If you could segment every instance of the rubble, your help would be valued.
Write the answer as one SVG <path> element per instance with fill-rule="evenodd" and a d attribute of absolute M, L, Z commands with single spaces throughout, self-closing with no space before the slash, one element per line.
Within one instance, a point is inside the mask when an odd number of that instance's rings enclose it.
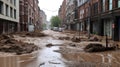
<path fill-rule="evenodd" d="M 118 47 L 118 45 L 114 45 L 109 47 L 105 47 L 101 44 L 93 43 L 95 44 L 91 43 L 87 45 L 84 49 L 84 51 L 89 52 L 100 52 L 105 51 L 116 50 Z"/>
<path fill-rule="evenodd" d="M 59 37 L 60 40 L 70 40 L 72 38 L 68 37 Z"/>
<path fill-rule="evenodd" d="M 20 32 L 14 33 L 22 37 L 27 37 L 25 36 L 34 37 L 41 37 L 48 36 L 40 31 L 36 31 L 34 32 Z"/>
<path fill-rule="evenodd" d="M 76 44 L 72 43 L 68 44 L 73 47 L 76 47 Z"/>
<path fill-rule="evenodd" d="M 91 41 L 101 41 L 101 39 L 100 39 L 96 36 L 92 37 L 88 40 Z"/>
<path fill-rule="evenodd" d="M 0 35 L 0 51 L 3 52 L 16 53 L 18 55 L 23 54 L 30 53 L 36 50 L 38 50 L 38 47 L 36 45 L 32 44 L 25 43 L 18 41 L 14 39 L 12 39 L 14 38 L 9 35 L 3 34 L 5 35 Z"/>
<path fill-rule="evenodd" d="M 82 40 L 80 38 L 74 37 L 71 39 L 73 42 L 80 42 Z"/>

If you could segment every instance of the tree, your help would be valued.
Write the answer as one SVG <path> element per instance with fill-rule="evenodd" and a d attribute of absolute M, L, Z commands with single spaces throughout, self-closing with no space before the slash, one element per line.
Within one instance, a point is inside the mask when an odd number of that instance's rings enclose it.
<path fill-rule="evenodd" d="M 59 26 L 61 23 L 61 21 L 59 17 L 57 16 L 52 16 L 51 20 L 50 18 L 51 26 L 52 27 L 59 27 Z"/>

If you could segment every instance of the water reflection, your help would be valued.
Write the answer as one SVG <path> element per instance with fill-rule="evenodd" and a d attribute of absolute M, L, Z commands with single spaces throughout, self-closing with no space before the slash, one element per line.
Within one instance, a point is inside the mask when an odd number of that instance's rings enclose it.
<path fill-rule="evenodd" d="M 61 55 L 62 54 L 54 52 L 54 50 L 59 50 L 59 47 L 57 46 L 56 46 L 49 48 L 45 48 L 40 51 L 39 56 L 40 54 L 39 58 L 38 58 L 40 63 L 41 63 L 40 67 L 65 67 L 65 66 L 62 60 Z M 43 65 L 41 64 L 44 63 Z"/>

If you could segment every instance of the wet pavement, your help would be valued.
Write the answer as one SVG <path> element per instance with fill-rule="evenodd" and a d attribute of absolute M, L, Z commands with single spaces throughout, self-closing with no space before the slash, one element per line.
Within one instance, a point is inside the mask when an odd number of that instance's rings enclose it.
<path fill-rule="evenodd" d="M 34 44 L 39 46 L 40 48 L 39 52 L 37 53 L 39 53 L 37 58 L 33 60 L 26 63 L 27 62 L 21 63 L 20 67 L 66 67 L 63 61 L 64 60 L 61 55 L 60 53 L 56 52 L 55 51 L 55 50 L 59 50 L 59 47 L 62 46 L 64 46 L 62 45 L 66 42 L 65 41 L 59 40 L 55 37 L 58 36 L 60 36 L 60 33 L 56 32 L 51 31 L 47 31 L 43 33 L 47 33 L 47 36 L 49 33 L 49 36 L 45 37 L 35 38 L 37 37 L 32 38 L 30 37 L 26 37 L 22 38 L 24 37 L 15 36 L 17 40 L 22 41 L 29 43 L 34 43 Z M 56 46 L 46 47 L 47 44 L 52 44 Z M 58 35 L 53 35 L 53 34 L 57 34 Z M 52 32 L 52 34 L 50 33 Z"/>
<path fill-rule="evenodd" d="M 59 40 L 58 36 L 59 37 L 64 37 L 68 36 L 64 33 L 51 31 L 52 30 L 48 30 L 43 32 L 47 34 L 48 35 L 50 36 L 42 37 L 32 37 L 34 38 L 28 37 L 23 37 L 15 36 L 17 40 L 22 41 L 29 43 L 33 43 L 41 48 L 40 49 L 38 52 L 38 56 L 32 60 L 25 62 L 21 62 L 19 67 L 119 67 L 120 65 L 120 56 L 119 58 L 120 54 L 120 50 L 112 51 L 101 52 L 93 53 L 88 53 L 83 51 L 83 48 L 89 43 L 91 42 L 82 41 L 84 42 L 82 42 L 76 43 L 69 40 Z M 47 47 L 45 46 L 48 44 L 52 44 L 55 46 Z M 71 43 L 76 44 L 74 45 L 70 45 Z M 71 36 L 74 34 L 69 34 L 69 36 Z"/>

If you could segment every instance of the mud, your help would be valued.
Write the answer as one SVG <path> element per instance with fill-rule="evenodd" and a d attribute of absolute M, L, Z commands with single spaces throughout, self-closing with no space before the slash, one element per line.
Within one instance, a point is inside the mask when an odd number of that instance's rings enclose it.
<path fill-rule="evenodd" d="M 43 32 L 47 34 L 45 35 L 49 35 L 45 37 L 25 37 L 27 36 L 23 37 L 15 36 L 16 40 L 28 43 L 33 43 L 38 46 L 42 48 L 40 49 L 38 55 L 39 53 L 38 58 L 37 58 L 33 61 L 25 63 L 19 66 L 24 67 L 119 67 L 120 65 L 120 60 L 119 55 L 120 57 L 120 51 L 119 49 L 117 50 L 112 51 L 96 52 L 93 53 L 85 52 L 84 49 L 87 45 L 91 43 L 96 44 L 96 43 L 99 44 L 103 44 L 101 45 L 105 46 L 105 38 L 103 37 L 99 37 L 97 36 L 96 40 L 94 40 L 94 36 L 96 37 L 96 35 L 92 35 L 91 34 L 91 39 L 93 39 L 93 41 L 90 41 L 88 38 L 88 34 L 85 32 L 81 32 L 80 36 L 78 34 L 78 33 L 73 32 L 71 33 L 70 31 L 66 32 L 67 31 L 63 32 L 56 32 L 52 31 L 48 30 L 50 31 L 45 31 Z M 65 37 L 73 38 L 72 37 L 74 36 L 79 37 L 80 37 L 80 42 L 73 42 L 70 38 L 70 40 Z M 113 44 L 114 42 L 109 40 L 108 44 Z M 59 37 L 62 37 L 60 40 Z M 118 42 L 118 46 L 119 48 L 119 43 Z M 98 41 L 101 40 L 103 41 Z"/>
<path fill-rule="evenodd" d="M 20 32 L 14 33 L 15 36 L 15 34 L 20 36 L 23 37 L 41 37 L 48 36 L 46 35 L 40 31 L 35 31 L 33 32 Z"/>
<path fill-rule="evenodd" d="M 32 44 L 24 43 L 20 41 L 15 40 L 12 35 L 2 34 L 4 35 L 0 35 L 0 52 L 13 53 L 17 54 L 18 55 L 29 53 L 33 52 L 34 51 L 39 49 L 38 46 L 35 45 L 31 43 Z"/>

